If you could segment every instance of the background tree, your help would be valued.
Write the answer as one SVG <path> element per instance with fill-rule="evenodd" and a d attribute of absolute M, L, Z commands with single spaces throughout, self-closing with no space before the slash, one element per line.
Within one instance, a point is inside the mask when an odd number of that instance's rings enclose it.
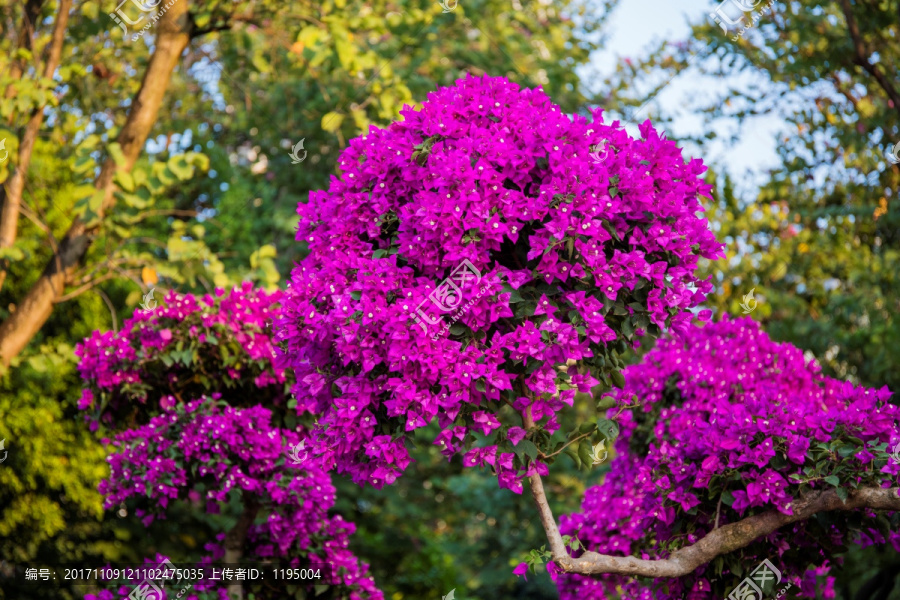
<path fill-rule="evenodd" d="M 707 148 L 721 137 L 723 123 L 751 123 L 754 117 L 774 113 L 785 119 L 787 129 L 776 147 L 782 164 L 771 170 L 759 191 L 735 190 L 735 182 L 721 176 L 716 180 L 717 202 L 710 213 L 719 237 L 728 243 L 727 262 L 710 267 L 717 272 L 715 302 L 719 311 L 737 311 L 741 296 L 754 287 L 764 299 L 757 314 L 776 339 L 787 340 L 819 355 L 827 372 L 871 385 L 898 387 L 896 360 L 898 353 L 898 280 L 892 267 L 898 257 L 900 222 L 895 202 L 900 181 L 900 167 L 887 161 L 886 152 L 900 140 L 900 84 L 895 79 L 899 57 L 897 3 L 823 2 L 805 0 L 788 4 L 776 3 L 762 14 L 765 4 L 744 15 L 741 28 L 732 27 L 727 36 L 712 20 L 694 25 L 689 41 L 677 44 L 663 43 L 644 60 L 622 62 L 610 82 L 611 103 L 623 106 L 642 106 L 647 97 L 635 94 L 634 80 L 640 76 L 659 81 L 688 66 L 723 83 L 721 94 L 714 88 L 690 101 L 688 109 L 705 118 L 699 132 L 682 137 Z M 756 18 L 756 24 L 734 42 L 732 38 Z M 659 114 L 653 119 L 671 123 L 674 114 Z M 731 129 L 732 142 L 745 132 L 740 127 Z"/>

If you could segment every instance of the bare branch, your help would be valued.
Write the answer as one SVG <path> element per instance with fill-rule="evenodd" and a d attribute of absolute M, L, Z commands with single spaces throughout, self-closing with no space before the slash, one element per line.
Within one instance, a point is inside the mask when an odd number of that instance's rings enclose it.
<path fill-rule="evenodd" d="M 196 217 L 198 213 L 194 210 L 180 209 L 154 209 L 156 210 L 151 210 L 140 213 L 134 221 L 135 223 L 154 216 L 173 216 L 192 217 Z"/>
<path fill-rule="evenodd" d="M 61 303 L 75 298 L 104 282 L 119 276 L 119 273 L 107 273 L 102 276 L 89 282 L 74 290 L 54 300 L 55 303 Z"/>
<path fill-rule="evenodd" d="M 112 320 L 113 332 L 116 333 L 118 332 L 117 313 L 113 304 L 107 295 L 100 289 L 95 289 L 95 292 L 103 299 L 110 311 Z"/>

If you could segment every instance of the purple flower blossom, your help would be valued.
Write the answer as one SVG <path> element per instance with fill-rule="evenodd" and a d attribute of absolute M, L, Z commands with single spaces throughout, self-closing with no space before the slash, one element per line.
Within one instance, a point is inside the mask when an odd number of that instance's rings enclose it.
<path fill-rule="evenodd" d="M 137 311 L 120 332 L 94 333 L 75 349 L 86 386 L 78 407 L 87 412 L 92 428 L 115 427 L 109 477 L 99 484 L 108 510 L 126 501 L 137 504 L 136 515 L 146 525 L 165 516 L 175 502 L 201 503 L 210 514 L 218 514 L 235 498 L 253 498 L 259 503 L 258 522 L 248 529 L 245 555 L 270 557 L 288 565 L 300 560 L 333 563 L 347 597 L 383 598 L 363 565 L 346 548 L 354 526 L 329 513 L 334 503 L 334 487 L 322 466 L 310 460 L 296 466 L 290 459 L 293 447 L 309 441 L 307 429 L 281 427 L 286 415 L 289 374 L 273 364 L 275 353 L 268 326 L 280 309 L 281 292 L 269 294 L 246 284 L 240 288 L 199 298 L 170 292 L 152 315 Z M 381 459 L 402 469 L 407 465 L 406 449 L 383 438 L 372 438 Z M 224 533 L 216 543 L 207 544 L 207 559 L 224 556 Z M 360 405 L 351 412 L 363 418 L 371 414 Z M 105 590 L 95 600 L 111 600 L 116 596 Z"/>
<path fill-rule="evenodd" d="M 501 453 L 523 439 L 492 413 L 488 403 L 519 401 L 516 384 L 541 397 L 531 409 L 536 426 L 552 434 L 558 427 L 557 413 L 573 403 L 576 389 L 566 389 L 570 375 L 558 368 L 614 347 L 637 343 L 639 336 L 668 327 L 683 330 L 712 285 L 694 277 L 698 257 L 719 257 L 721 249 L 701 215 L 700 196 L 709 194 L 700 160 L 684 161 L 678 148 L 644 122 L 640 139 L 632 139 L 618 123 L 604 124 L 601 110 L 593 111 L 593 120 L 564 114 L 540 89 L 524 89 L 502 78 L 468 77 L 430 94 L 419 110 L 404 107 L 402 120 L 352 140 L 339 158 L 340 177 L 299 205 L 298 241 L 307 243 L 310 254 L 294 268 L 276 329 L 283 353 L 280 365 L 295 369 L 297 412 L 323 413 L 311 447 L 325 466 L 350 475 L 355 482 L 380 484 L 401 474 L 405 463 L 368 450 L 376 431 L 404 438 L 437 419 L 442 431 L 436 442 L 448 457 L 482 434 Z M 518 491 L 529 467 L 517 456 L 497 473 L 500 484 Z M 465 454 L 465 466 L 497 463 L 482 449 Z M 591 145 L 605 144 L 603 161 L 591 159 Z M 589 374 L 577 385 L 584 392 L 597 383 Z"/>

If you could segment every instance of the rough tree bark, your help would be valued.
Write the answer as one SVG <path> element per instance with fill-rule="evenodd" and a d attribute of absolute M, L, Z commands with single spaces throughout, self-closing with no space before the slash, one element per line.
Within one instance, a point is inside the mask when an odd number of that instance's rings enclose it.
<path fill-rule="evenodd" d="M 0 250 L 10 248 L 16 241 L 19 212 L 26 178 L 36 140 L 43 121 L 45 107 L 41 106 L 34 110 L 26 126 L 19 145 L 18 162 L 13 173 L 0 191 L 0 244 Z M 51 78 L 59 66 L 72 0 L 60 0 L 60 3 L 52 37 L 48 45 L 43 73 L 44 78 Z M 7 275 L 7 265 L 0 261 L 0 290 L 3 286 Z"/>
<path fill-rule="evenodd" d="M 591 575 L 607 573 L 640 577 L 681 577 L 719 556 L 744 547 L 759 538 L 769 534 L 785 525 L 810 518 L 818 512 L 867 508 L 878 510 L 900 510 L 900 488 L 865 488 L 849 491 L 846 503 L 841 500 L 834 489 L 814 492 L 797 499 L 792 505 L 793 515 L 785 515 L 775 510 L 752 516 L 713 530 L 700 540 L 673 553 L 667 559 L 645 560 L 630 556 L 614 556 L 588 551 L 576 559 L 569 555 L 549 506 L 540 476 L 535 474 L 529 478 L 533 497 L 536 501 L 554 561 L 563 572 Z"/>
<path fill-rule="evenodd" d="M 253 523 L 260 506 L 247 494 L 244 494 L 244 508 L 235 527 L 227 533 L 225 541 L 225 550 L 224 563 L 229 564 L 235 564 L 240 563 L 243 553 L 243 548 L 248 530 Z M 232 600 L 243 600 L 242 582 L 238 581 L 231 581 L 227 588 L 229 596 Z"/>
<path fill-rule="evenodd" d="M 188 10 L 188 0 L 182 0 L 173 4 L 156 25 L 155 49 L 150 59 L 139 90 L 134 100 L 126 121 L 117 139 L 125 158 L 125 164 L 120 167 L 110 158 L 104 164 L 95 182 L 96 189 L 104 193 L 99 214 L 101 218 L 114 204 L 114 176 L 119 168 L 130 171 L 137 159 L 155 122 L 174 70 L 190 40 L 192 24 Z M 6 366 L 20 353 L 51 315 L 55 300 L 62 295 L 68 279 L 83 260 L 96 234 L 97 226 L 89 227 L 80 218 L 75 218 L 68 231 L 59 243 L 58 252 L 52 257 L 39 278 L 6 321 L 0 327 L 0 364 Z"/>

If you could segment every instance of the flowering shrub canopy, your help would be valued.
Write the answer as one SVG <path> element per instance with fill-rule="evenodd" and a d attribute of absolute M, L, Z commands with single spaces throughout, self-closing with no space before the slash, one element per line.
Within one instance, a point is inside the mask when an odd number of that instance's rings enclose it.
<path fill-rule="evenodd" d="M 563 443 L 549 438 L 558 428 L 557 413 L 579 393 L 616 382 L 619 354 L 644 334 L 658 334 L 663 326 L 682 331 L 711 286 L 693 275 L 699 257 L 716 258 L 721 249 L 701 216 L 698 197 L 709 192 L 699 176 L 706 170 L 698 159 L 685 163 L 678 148 L 644 123 L 639 140 L 631 139 L 618 124 L 603 124 L 598 109 L 593 120 L 563 114 L 540 89 L 523 89 L 502 78 L 470 77 L 432 93 L 419 110 L 404 108 L 404 120 L 351 141 L 339 160 L 342 175 L 299 207 L 298 240 L 309 246 L 309 256 L 294 269 L 277 326 L 287 365 L 295 369 L 298 410 L 322 414 L 313 449 L 325 466 L 350 473 L 355 481 L 380 486 L 393 482 L 410 461 L 406 446 L 408 433 L 437 419 L 442 430 L 435 442 L 448 457 L 463 453 L 465 466 L 492 464 L 503 486 L 519 492 L 525 472 L 546 472 L 547 457 Z M 501 423 L 501 418 L 526 411 L 539 427 L 530 430 Z"/>
<path fill-rule="evenodd" d="M 174 407 L 176 403 L 216 392 L 231 406 L 285 405 L 289 386 L 284 370 L 273 367 L 274 346 L 268 330 L 282 295 L 280 291 L 269 294 L 246 283 L 240 288 L 224 294 L 221 290 L 201 298 L 169 292 L 162 305 L 150 311 L 137 310 L 132 318 L 125 321 L 121 332 L 95 332 L 75 349 L 80 360 L 79 372 L 88 385 L 84 388 L 79 407 L 90 412 L 93 419 L 117 425 L 134 420 L 146 424 L 149 415 Z"/>
<path fill-rule="evenodd" d="M 331 563 L 342 584 L 333 592 L 349 598 L 382 598 L 366 570 L 346 548 L 354 526 L 338 516 L 328 515 L 336 494 L 328 475 L 313 464 L 297 466 L 290 457 L 303 453 L 293 449 L 306 439 L 306 430 L 293 424 L 297 417 L 287 407 L 285 391 L 290 382 L 284 371 L 273 367 L 274 350 L 267 323 L 278 313 L 281 293 L 268 294 L 245 283 L 244 287 L 199 298 L 169 292 L 165 305 L 127 320 L 121 332 L 95 333 L 75 350 L 81 360 L 80 371 L 87 384 L 79 406 L 90 413 L 95 427 L 99 420 L 120 430 L 112 443 L 116 450 L 110 457 L 111 475 L 100 485 L 108 509 L 130 500 L 146 524 L 164 515 L 174 501 L 191 502 L 215 514 L 236 495 L 258 521 L 249 527 L 241 549 L 250 560 L 271 559 L 286 566 Z M 224 531 L 214 543 L 207 544 L 208 560 L 222 560 L 226 538 Z"/>
<path fill-rule="evenodd" d="M 864 388 L 823 376 L 815 362 L 806 360 L 798 348 L 772 341 L 750 317 L 690 329 L 684 340 L 664 339 L 638 364 L 625 369 L 626 385 L 616 396 L 620 406 L 638 399 L 641 407 L 622 413 L 622 434 L 615 445 L 618 452 L 602 485 L 587 490 L 581 513 L 562 517 L 561 533 L 576 536 L 587 549 L 622 557 L 640 551 L 643 558 L 660 558 L 701 538 L 715 527 L 772 509 L 791 515 L 793 500 L 814 490 L 833 489 L 844 499 L 848 488 L 897 486 L 900 466 L 886 454 L 900 442 L 900 408 L 888 402 L 890 391 Z M 816 598 L 816 588 L 828 598 L 832 580 L 816 586 L 816 576 L 825 574 L 836 552 L 851 542 L 867 545 L 890 542 L 900 551 L 900 516 L 862 510 L 830 512 L 784 527 L 738 551 L 719 558 L 679 580 L 659 580 L 653 588 L 612 574 L 594 578 L 563 574 L 557 579 L 563 599 L 616 598 L 615 586 L 623 585 L 623 597 L 647 599 L 715 599 L 725 597 L 762 559 L 769 559 L 797 587 L 791 590 L 801 597 Z"/>

